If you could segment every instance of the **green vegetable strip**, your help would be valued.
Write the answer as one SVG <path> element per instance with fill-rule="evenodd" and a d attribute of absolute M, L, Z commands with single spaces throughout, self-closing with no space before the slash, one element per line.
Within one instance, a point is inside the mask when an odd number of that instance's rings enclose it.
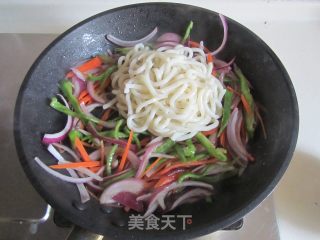
<path fill-rule="evenodd" d="M 100 135 L 107 137 L 114 137 L 115 135 L 115 130 L 110 130 L 101 132 L 100 131 Z M 117 134 L 119 139 L 126 138 L 128 138 L 129 135 L 125 133 L 119 131 Z"/>
<path fill-rule="evenodd" d="M 102 81 L 106 79 L 115 71 L 117 67 L 116 66 L 112 66 L 110 67 L 101 74 L 97 76 L 93 76 L 92 74 L 88 74 L 87 80 L 92 81 Z"/>
<path fill-rule="evenodd" d="M 174 148 L 177 154 L 179 159 L 183 162 L 186 162 L 187 160 L 184 154 L 183 148 L 178 144 L 176 144 L 175 143 Z"/>
<path fill-rule="evenodd" d="M 167 153 L 168 151 L 172 149 L 172 148 L 175 144 L 175 142 L 169 138 L 163 143 L 163 144 L 158 147 L 157 148 L 155 151 L 157 153 Z"/>
<path fill-rule="evenodd" d="M 193 27 L 193 21 L 190 21 L 190 22 L 182 39 L 181 44 L 185 44 L 186 41 L 190 35 L 191 31 Z"/>
<path fill-rule="evenodd" d="M 133 133 L 133 141 L 136 145 L 139 151 L 141 148 L 141 143 L 139 139 L 137 134 L 135 133 Z"/>
<path fill-rule="evenodd" d="M 102 77 L 105 77 L 101 80 L 100 89 L 102 89 L 102 91 L 105 87 L 106 81 L 113 72 L 117 70 L 117 66 L 115 65 L 113 66 L 112 66 L 106 70 L 105 75 Z"/>
<path fill-rule="evenodd" d="M 113 145 L 113 146 L 110 151 L 106 156 L 106 173 L 107 175 L 111 175 L 111 170 L 114 154 L 116 153 L 118 146 L 119 145 Z"/>
<path fill-rule="evenodd" d="M 191 161 L 195 161 L 204 159 L 209 157 L 211 155 L 204 153 L 201 153 L 197 154 L 193 157 L 187 160 Z"/>
<path fill-rule="evenodd" d="M 223 131 L 226 127 L 228 123 L 230 117 L 232 101 L 233 97 L 233 93 L 232 92 L 227 90 L 224 97 L 223 118 L 222 116 L 221 125 L 218 133 L 218 137 L 220 136 Z"/>
<path fill-rule="evenodd" d="M 81 109 L 77 99 L 72 93 L 72 83 L 68 80 L 62 80 L 59 86 L 63 94 L 71 104 L 74 110 L 74 111 L 71 110 L 66 107 L 58 102 L 57 98 L 53 97 L 51 101 L 50 106 L 54 108 L 56 110 L 71 116 L 76 117 L 80 119 L 84 122 L 90 121 L 98 124 L 102 124 L 102 126 L 104 122 L 100 120 L 100 119 L 93 116 L 86 115 Z"/>
<path fill-rule="evenodd" d="M 59 102 L 56 97 L 54 97 L 51 99 L 50 106 L 53 108 L 58 111 L 71 116 L 74 117 L 79 117 L 79 114 L 76 113 L 68 108 L 64 105 Z"/>
<path fill-rule="evenodd" d="M 75 130 L 71 130 L 68 135 L 70 141 L 73 148 L 75 145 L 75 141 L 76 137 L 81 138 L 82 136 L 82 135 L 79 131 Z"/>
<path fill-rule="evenodd" d="M 117 121 L 114 131 L 114 133 L 113 137 L 117 139 L 119 139 L 119 135 L 120 127 L 121 127 L 123 123 L 123 119 L 121 119 Z"/>
<path fill-rule="evenodd" d="M 191 139 L 189 139 L 186 141 L 187 145 L 187 146 L 183 148 L 184 155 L 187 157 L 192 158 L 194 157 L 196 150 L 196 149 Z"/>
<path fill-rule="evenodd" d="M 133 170 L 131 170 L 121 175 L 115 177 L 103 183 L 102 182 L 102 187 L 106 188 L 108 186 L 115 182 L 128 178 L 133 177 L 135 175 L 135 171 Z"/>
<path fill-rule="evenodd" d="M 236 169 L 234 170 L 233 170 L 219 174 L 214 175 L 210 176 L 205 176 L 201 178 L 201 180 L 209 183 L 215 183 L 237 175 L 238 174 L 238 170 Z"/>
<path fill-rule="evenodd" d="M 196 135 L 196 138 L 206 149 L 210 155 L 218 159 L 218 160 L 225 161 L 227 160 L 227 156 L 225 154 L 226 150 L 221 148 L 215 148 L 215 147 L 209 139 L 200 132 L 199 131 Z"/>
<path fill-rule="evenodd" d="M 72 90 L 73 86 L 71 82 L 68 80 L 62 80 L 59 86 L 59 87 L 63 94 L 68 100 L 72 106 L 76 113 L 77 112 L 79 114 L 83 114 L 82 110 L 81 109 L 78 101 L 76 97 L 72 94 Z"/>
<path fill-rule="evenodd" d="M 125 55 L 131 50 L 134 48 L 131 47 L 125 47 L 121 48 L 115 48 L 115 52 L 120 54 Z"/>
<path fill-rule="evenodd" d="M 245 119 L 246 129 L 250 138 L 252 138 L 253 137 L 255 121 L 254 114 L 254 103 L 252 95 L 251 95 L 249 86 L 248 81 L 240 69 L 236 66 L 235 65 L 234 69 L 237 76 L 239 77 L 241 94 L 243 95 L 249 105 L 250 109 L 250 113 L 249 114 L 246 110 L 245 113 Z"/>
<path fill-rule="evenodd" d="M 204 176 L 202 175 L 201 175 L 189 172 L 185 172 L 187 173 L 184 173 L 179 177 L 178 182 L 180 183 L 187 179 L 200 179 Z"/>
<path fill-rule="evenodd" d="M 56 97 L 54 97 L 51 99 L 50 106 L 53 108 L 58 111 L 71 116 L 74 117 L 76 117 L 82 120 L 83 122 L 92 121 L 92 122 L 101 124 L 101 120 L 98 119 L 98 118 L 86 115 L 82 112 L 81 113 L 75 112 L 66 107 L 58 101 Z"/>

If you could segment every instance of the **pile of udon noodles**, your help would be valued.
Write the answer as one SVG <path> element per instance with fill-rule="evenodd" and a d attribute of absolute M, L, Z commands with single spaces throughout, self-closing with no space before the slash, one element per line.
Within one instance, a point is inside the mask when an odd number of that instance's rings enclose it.
<path fill-rule="evenodd" d="M 175 141 L 182 141 L 191 138 L 199 131 L 207 131 L 217 127 L 222 113 L 222 101 L 225 91 L 220 81 L 212 75 L 213 63 L 207 63 L 207 59 L 204 51 L 200 48 L 190 48 L 182 45 L 178 45 L 174 48 L 168 47 L 163 47 L 153 50 L 142 44 L 138 44 L 124 56 L 121 56 L 118 60 L 118 70 L 111 75 L 112 83 L 112 92 L 117 100 L 117 108 L 122 116 L 127 117 L 127 124 L 129 128 L 136 132 L 142 132 L 147 130 L 156 136 L 169 137 Z"/>

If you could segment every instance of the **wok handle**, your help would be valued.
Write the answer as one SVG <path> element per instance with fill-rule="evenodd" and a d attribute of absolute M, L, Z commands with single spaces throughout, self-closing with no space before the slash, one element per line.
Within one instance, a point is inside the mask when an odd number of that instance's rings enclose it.
<path fill-rule="evenodd" d="M 95 233 L 89 232 L 90 231 L 84 229 L 80 227 L 75 225 L 70 233 L 67 237 L 66 240 L 108 240 L 103 236 Z"/>

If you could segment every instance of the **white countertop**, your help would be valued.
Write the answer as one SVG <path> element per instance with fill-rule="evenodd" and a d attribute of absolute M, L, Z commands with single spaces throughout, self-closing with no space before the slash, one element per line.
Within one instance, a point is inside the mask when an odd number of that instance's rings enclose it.
<path fill-rule="evenodd" d="M 300 112 L 300 126 L 299 137 L 295 154 L 288 170 L 273 194 L 281 239 L 302 239 L 315 240 L 320 238 L 320 149 L 319 145 L 320 133 L 319 125 L 320 121 L 320 114 L 318 105 L 320 101 L 320 62 L 319 58 L 320 48 L 320 1 L 264 1 L 260 0 L 254 1 L 238 1 L 234 0 L 216 1 L 194 0 L 184 0 L 179 2 L 204 7 L 222 13 L 246 26 L 258 35 L 271 47 L 281 60 L 286 68 L 294 84 L 298 99 Z M 0 0 L 0 33 L 61 33 L 76 23 L 90 16 L 105 10 L 124 5 L 141 2 L 127 0 L 119 1 L 111 0 L 107 1 L 99 0 L 71 0 L 67 2 L 62 0 L 50 0 L 44 1 L 34 0 L 24 1 L 14 0 L 8 1 Z"/>

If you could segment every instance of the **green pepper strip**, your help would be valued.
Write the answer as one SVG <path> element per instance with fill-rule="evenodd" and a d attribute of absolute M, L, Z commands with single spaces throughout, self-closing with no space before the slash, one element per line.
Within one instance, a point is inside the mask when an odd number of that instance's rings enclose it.
<path fill-rule="evenodd" d="M 58 111 L 71 116 L 74 117 L 76 117 L 82 120 L 83 122 L 92 121 L 92 122 L 101 124 L 101 121 L 97 118 L 91 116 L 85 115 L 82 111 L 81 113 L 75 112 L 71 110 L 59 102 L 58 101 L 56 97 L 54 97 L 51 99 L 50 106 L 53 108 Z"/>
<path fill-rule="evenodd" d="M 107 137 L 114 137 L 115 135 L 115 130 L 110 130 L 106 131 L 100 132 L 100 135 Z M 128 138 L 129 135 L 125 133 L 119 131 L 118 133 L 118 137 L 119 139 L 124 138 Z"/>
<path fill-rule="evenodd" d="M 249 105 L 250 109 L 250 113 L 249 113 L 245 111 L 245 119 L 246 129 L 250 138 L 252 138 L 253 137 L 255 120 L 254 115 L 254 103 L 252 95 L 251 95 L 249 86 L 248 81 L 240 69 L 236 66 L 234 68 L 236 74 L 239 78 L 240 84 L 240 90 L 242 94 L 246 100 Z"/>
<path fill-rule="evenodd" d="M 225 149 L 221 148 L 216 148 L 209 139 L 200 132 L 199 131 L 196 135 L 196 138 L 206 149 L 210 155 L 218 159 L 218 160 L 225 161 L 227 160 L 226 151 Z"/>
<path fill-rule="evenodd" d="M 119 135 L 120 127 L 121 127 L 123 123 L 123 119 L 121 119 L 117 121 L 116 124 L 114 131 L 114 133 L 113 137 L 117 139 L 119 139 Z"/>
<path fill-rule="evenodd" d="M 196 150 L 196 149 L 191 139 L 189 139 L 186 141 L 187 145 L 187 146 L 183 148 L 184 155 L 187 157 L 192 158 L 194 157 Z"/>
<path fill-rule="evenodd" d="M 116 145 L 113 145 L 110 151 L 106 157 L 106 173 L 107 175 L 111 175 L 111 169 L 114 155 L 116 152 L 118 147 L 117 143 Z"/>
<path fill-rule="evenodd" d="M 71 104 L 73 108 L 76 111 L 73 111 L 69 109 L 65 106 L 63 104 L 59 103 L 56 97 L 51 98 L 50 106 L 56 110 L 71 116 L 76 117 L 80 119 L 84 122 L 90 121 L 98 124 L 102 124 L 106 123 L 97 118 L 93 116 L 86 115 L 81 109 L 77 99 L 76 98 L 72 93 L 72 83 L 68 80 L 62 80 L 59 86 L 63 94 L 68 100 Z"/>
<path fill-rule="evenodd" d="M 176 144 L 175 143 L 174 148 L 177 154 L 179 159 L 183 162 L 186 162 L 187 160 L 184 153 L 183 148 L 178 144 Z"/>
<path fill-rule="evenodd" d="M 80 131 L 75 130 L 71 130 L 68 135 L 70 141 L 73 148 L 75 147 L 75 141 L 76 137 L 80 138 L 82 137 L 82 133 L 78 132 Z"/>
<path fill-rule="evenodd" d="M 104 62 L 102 63 L 109 64 L 113 64 L 115 63 L 115 59 L 110 56 L 106 54 L 101 54 L 97 56 Z"/>
<path fill-rule="evenodd" d="M 134 48 L 130 47 L 125 48 L 127 47 L 125 47 L 123 48 L 115 48 L 114 52 L 115 51 L 117 53 L 125 55 L 131 50 Z"/>
<path fill-rule="evenodd" d="M 193 157 L 187 160 L 191 161 L 195 161 L 204 159 L 210 156 L 209 154 L 205 153 L 201 153 L 197 154 Z"/>
<path fill-rule="evenodd" d="M 87 80 L 92 81 L 101 81 L 106 79 L 117 69 L 117 65 L 116 67 L 115 65 L 110 67 L 101 74 L 97 76 L 93 76 L 92 74 L 88 74 Z"/>
<path fill-rule="evenodd" d="M 71 110 L 64 105 L 59 102 L 56 97 L 54 97 L 51 99 L 50 106 L 53 108 L 58 111 L 71 116 L 73 117 L 77 117 L 80 115 L 75 112 Z"/>
<path fill-rule="evenodd" d="M 155 151 L 157 153 L 167 153 L 175 144 L 175 142 L 169 138 L 163 143 L 163 144 L 158 147 L 157 148 Z"/>
<path fill-rule="evenodd" d="M 128 178 L 133 177 L 135 175 L 135 171 L 133 170 L 131 170 L 121 175 L 115 177 L 103 183 L 102 182 L 102 187 L 106 188 L 108 186 L 115 182 Z"/>
<path fill-rule="evenodd" d="M 201 178 L 201 180 L 209 183 L 215 183 L 237 175 L 238 174 L 238 170 L 236 169 L 234 170 L 228 171 L 223 173 L 210 176 L 205 176 Z"/>
<path fill-rule="evenodd" d="M 186 41 L 190 35 L 190 33 L 193 27 L 193 21 L 190 21 L 189 25 L 188 26 L 182 39 L 181 44 L 185 44 Z"/>
<path fill-rule="evenodd" d="M 200 179 L 204 176 L 203 175 L 197 174 L 191 172 L 187 172 L 185 173 L 184 173 L 179 177 L 178 182 L 180 183 L 187 179 Z"/>
<path fill-rule="evenodd" d="M 232 101 L 233 97 L 233 93 L 231 91 L 227 90 L 225 95 L 224 98 L 223 116 L 221 121 L 221 125 L 218 133 L 218 137 L 220 136 L 223 131 L 226 127 L 228 123 L 230 117 Z"/>

